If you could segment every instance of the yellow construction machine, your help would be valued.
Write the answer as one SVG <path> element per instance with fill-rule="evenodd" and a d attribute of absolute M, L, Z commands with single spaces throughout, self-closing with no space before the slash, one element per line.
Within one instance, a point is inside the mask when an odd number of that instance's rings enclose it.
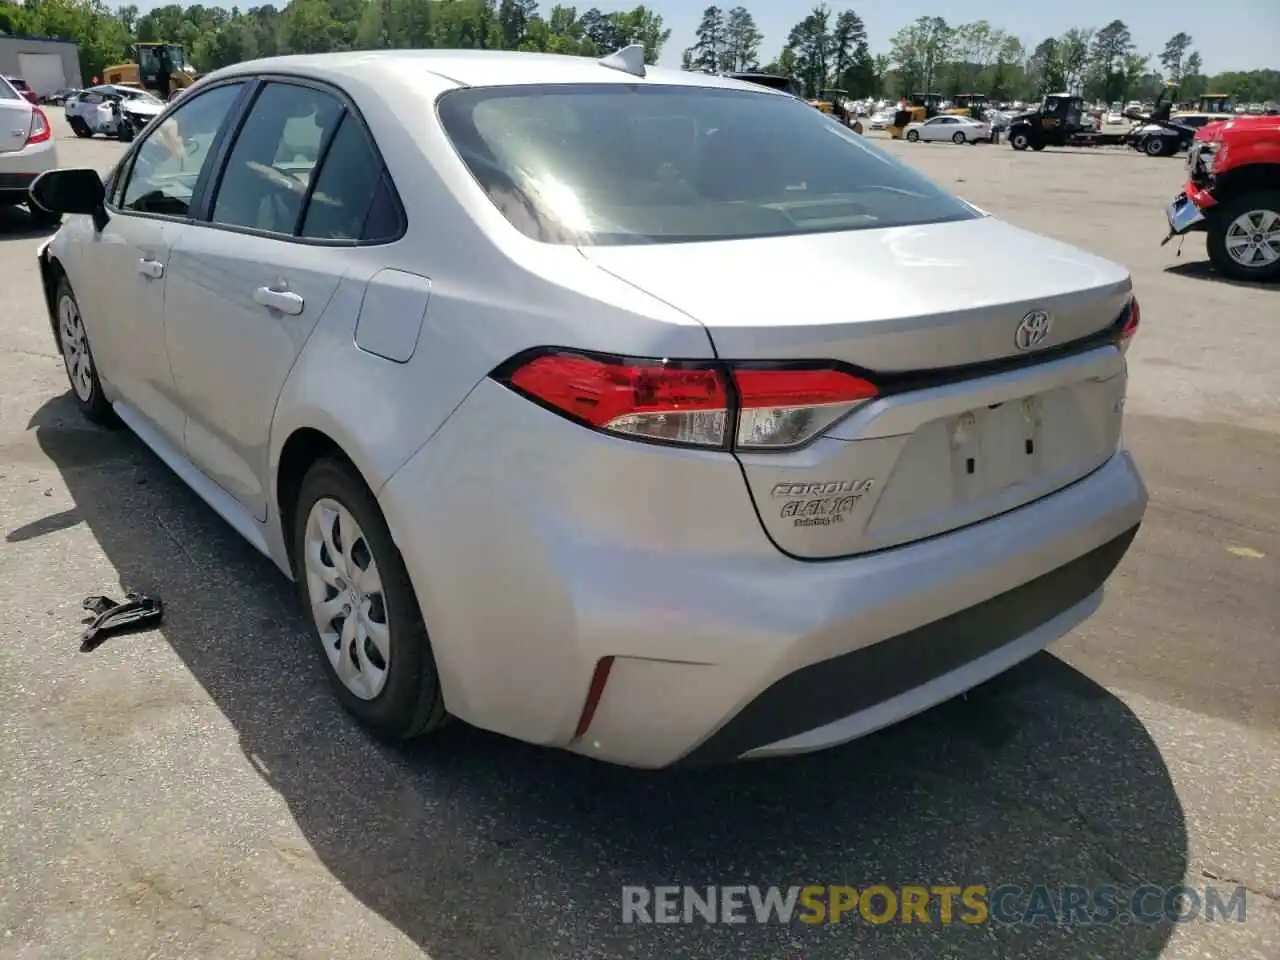
<path fill-rule="evenodd" d="M 966 116 L 979 121 L 983 121 L 989 100 L 985 94 L 967 93 L 961 93 L 954 97 L 953 106 L 941 112 L 949 115 Z"/>
<path fill-rule="evenodd" d="M 892 124 L 887 128 L 892 139 L 902 139 L 907 124 L 923 121 L 937 115 L 942 98 L 941 93 L 911 93 L 909 100 L 905 99 L 903 103 L 895 113 Z"/>
<path fill-rule="evenodd" d="M 136 43 L 136 59 L 107 67 L 103 70 L 102 83 L 141 87 L 166 99 L 172 91 L 184 89 L 195 81 L 196 75 L 187 69 L 183 45 L 167 43 Z"/>

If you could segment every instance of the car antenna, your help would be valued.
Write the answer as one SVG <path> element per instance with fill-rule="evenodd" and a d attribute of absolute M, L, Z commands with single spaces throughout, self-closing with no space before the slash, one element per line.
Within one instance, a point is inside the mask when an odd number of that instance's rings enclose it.
<path fill-rule="evenodd" d="M 643 44 L 632 44 L 604 57 L 599 61 L 602 66 L 621 71 L 642 78 L 646 77 L 645 54 L 645 48 Z"/>

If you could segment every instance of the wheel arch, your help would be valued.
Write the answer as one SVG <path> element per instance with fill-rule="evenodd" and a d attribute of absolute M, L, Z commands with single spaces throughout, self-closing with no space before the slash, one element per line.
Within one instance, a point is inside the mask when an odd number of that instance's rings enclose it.
<path fill-rule="evenodd" d="M 48 321 L 56 343 L 60 343 L 60 335 L 56 315 L 56 294 L 59 281 L 67 275 L 65 269 L 59 260 L 46 251 L 40 255 L 38 259 L 42 288 Z"/>
<path fill-rule="evenodd" d="M 1256 163 L 1235 168 L 1215 177 L 1213 193 L 1220 204 L 1232 200 L 1245 193 L 1256 191 L 1280 191 L 1280 163 Z"/>
<path fill-rule="evenodd" d="M 376 497 L 376 489 L 367 472 L 360 467 L 344 446 L 324 430 L 309 426 L 294 428 L 280 446 L 273 475 L 274 481 L 273 499 L 280 525 L 284 555 L 292 572 L 293 556 L 292 518 L 297 505 L 298 490 L 306 474 L 315 463 L 324 458 L 332 458 L 347 465 Z"/>

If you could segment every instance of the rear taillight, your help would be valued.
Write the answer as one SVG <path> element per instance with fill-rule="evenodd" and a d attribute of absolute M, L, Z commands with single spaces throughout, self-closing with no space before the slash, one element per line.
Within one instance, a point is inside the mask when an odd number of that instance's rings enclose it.
<path fill-rule="evenodd" d="M 634 359 L 564 351 L 541 351 L 515 360 L 495 374 L 497 379 L 554 412 L 601 431 L 651 442 L 720 449 L 779 450 L 800 446 L 862 404 L 879 395 L 874 385 L 856 375 L 826 366 Z"/>
<path fill-rule="evenodd" d="M 1122 352 L 1126 351 L 1132 339 L 1138 330 L 1141 320 L 1141 312 L 1138 300 L 1135 296 L 1129 302 L 1121 319 L 1116 337 L 1117 345 Z"/>
<path fill-rule="evenodd" d="M 30 127 L 26 142 L 28 144 L 34 144 L 48 141 L 52 135 L 51 127 L 48 117 L 40 107 L 33 107 Z"/>

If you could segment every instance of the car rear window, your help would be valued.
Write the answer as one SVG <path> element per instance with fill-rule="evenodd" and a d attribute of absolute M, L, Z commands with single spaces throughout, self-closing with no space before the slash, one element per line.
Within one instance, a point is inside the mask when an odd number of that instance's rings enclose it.
<path fill-rule="evenodd" d="M 983 215 L 804 102 L 766 92 L 667 85 L 576 85 L 467 88 L 445 94 L 437 104 L 442 125 L 465 163 L 496 206 L 522 233 L 544 242 L 597 245 L 710 241 L 905 226 L 975 218 Z"/>
<path fill-rule="evenodd" d="M 31 89 L 28 83 L 21 78 L 11 77 L 9 81 L 13 87 L 19 91 L 28 91 Z"/>

